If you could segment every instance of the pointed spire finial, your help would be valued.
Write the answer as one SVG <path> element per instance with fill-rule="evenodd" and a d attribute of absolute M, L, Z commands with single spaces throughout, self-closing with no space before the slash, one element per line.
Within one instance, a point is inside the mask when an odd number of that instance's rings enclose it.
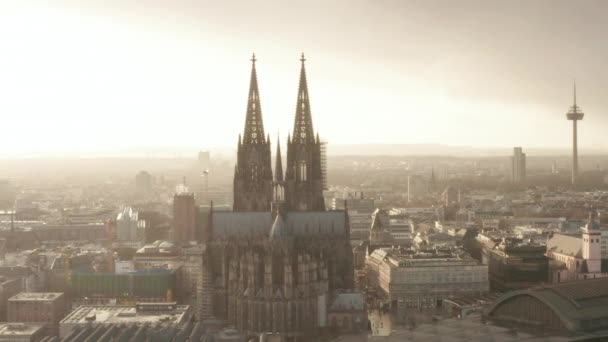
<path fill-rule="evenodd" d="M 306 60 L 304 53 L 302 52 L 300 60 L 302 63 L 303 65 Z"/>
<path fill-rule="evenodd" d="M 257 60 L 254 52 L 252 55 L 251 61 L 254 65 Z"/>
<path fill-rule="evenodd" d="M 280 138 L 278 132 L 277 135 L 277 148 L 276 152 L 275 169 L 275 181 L 281 181 L 281 183 L 284 179 L 282 163 L 282 159 L 280 145 Z"/>

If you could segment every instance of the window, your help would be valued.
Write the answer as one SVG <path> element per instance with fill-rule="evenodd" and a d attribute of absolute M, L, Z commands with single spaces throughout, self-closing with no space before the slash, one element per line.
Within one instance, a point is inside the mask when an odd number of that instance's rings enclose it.
<path fill-rule="evenodd" d="M 300 177 L 301 181 L 307 181 L 307 166 L 305 161 L 301 161 L 300 164 Z"/>
<path fill-rule="evenodd" d="M 252 164 L 251 169 L 251 179 L 253 182 L 257 182 L 258 178 L 258 168 L 257 164 Z"/>

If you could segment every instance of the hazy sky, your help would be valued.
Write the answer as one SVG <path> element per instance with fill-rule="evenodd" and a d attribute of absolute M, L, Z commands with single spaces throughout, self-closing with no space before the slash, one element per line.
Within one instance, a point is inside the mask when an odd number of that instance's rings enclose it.
<path fill-rule="evenodd" d="M 608 105 L 608 1 L 485 1 L 409 1 L 405 0 L 283 1 L 196 1 L 164 0 L 66 1 L 0 0 L 0 114 L 1 118 L 0 155 L 30 151 L 54 153 L 60 151 L 84 152 L 153 146 L 196 147 L 234 146 L 244 123 L 251 53 L 256 52 L 262 108 L 267 132 L 274 137 L 279 130 L 284 139 L 293 126 L 299 70 L 299 53 L 306 52 L 308 78 L 315 128 L 332 144 L 367 143 L 434 143 L 488 147 L 520 145 L 526 147 L 568 147 L 572 129 L 564 115 L 572 101 L 572 80 L 577 78 L 579 105 L 587 114 L 580 127 L 580 148 L 608 148 L 606 109 Z"/>

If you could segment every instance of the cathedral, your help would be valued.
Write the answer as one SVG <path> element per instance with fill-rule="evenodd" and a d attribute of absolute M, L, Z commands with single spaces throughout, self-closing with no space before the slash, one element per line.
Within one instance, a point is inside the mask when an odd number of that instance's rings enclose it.
<path fill-rule="evenodd" d="M 323 195 L 323 176 L 320 138 L 314 133 L 308 90 L 304 55 L 302 58 L 293 132 L 287 138 L 287 155 L 284 169 L 279 141 L 277 142 L 274 171 L 272 165 L 270 136 L 265 134 L 254 56 L 253 56 L 244 132 L 238 139 L 237 158 L 234 174 L 234 200 L 233 211 L 210 211 L 208 223 L 202 233 L 205 250 L 199 313 L 201 319 L 218 318 L 251 336 L 264 332 L 279 332 L 289 341 L 312 340 L 327 326 L 327 310 L 336 291 L 353 288 L 353 269 L 349 219 L 346 210 L 326 210 Z"/>

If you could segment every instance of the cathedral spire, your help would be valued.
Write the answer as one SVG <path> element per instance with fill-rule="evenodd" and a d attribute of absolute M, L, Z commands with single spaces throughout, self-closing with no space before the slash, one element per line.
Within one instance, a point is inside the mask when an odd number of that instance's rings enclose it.
<path fill-rule="evenodd" d="M 257 60 L 254 53 L 251 60 L 252 66 L 248 99 L 246 119 L 243 143 L 246 144 L 260 144 L 265 143 L 264 129 L 260 101 L 255 64 Z"/>
<path fill-rule="evenodd" d="M 308 90 L 306 77 L 305 64 L 306 59 L 302 53 L 301 62 L 301 69 L 298 93 L 297 105 L 294 125 L 293 140 L 294 142 L 301 143 L 314 142 L 314 133 L 311 114 Z"/>
<path fill-rule="evenodd" d="M 282 162 L 281 152 L 280 145 L 280 139 L 277 135 L 277 149 L 276 153 L 275 174 L 275 181 L 280 182 L 284 181 Z"/>

